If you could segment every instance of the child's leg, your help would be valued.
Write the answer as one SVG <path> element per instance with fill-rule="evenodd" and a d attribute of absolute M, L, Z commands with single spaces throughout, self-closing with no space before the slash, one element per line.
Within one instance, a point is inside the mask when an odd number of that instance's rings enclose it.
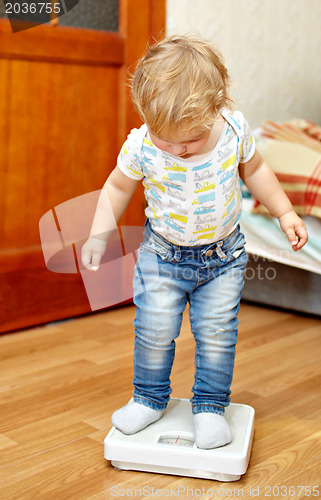
<path fill-rule="evenodd" d="M 246 262 L 246 255 L 244 254 L 231 261 L 227 264 L 213 270 L 212 278 L 197 287 L 189 297 L 191 327 L 196 342 L 195 361 L 195 379 L 193 388 L 192 409 L 194 415 L 195 437 L 197 446 L 204 448 L 213 448 L 229 443 L 232 438 L 230 429 L 224 417 L 225 407 L 229 405 L 230 388 L 233 375 L 235 353 L 238 331 L 238 321 L 237 317 L 244 279 L 244 273 Z"/>
<path fill-rule="evenodd" d="M 134 368 L 134 400 L 113 414 L 112 421 L 116 427 L 126 434 L 132 434 L 141 430 L 161 417 L 167 405 L 171 391 L 170 384 L 170 375 L 175 353 L 175 339 L 179 334 L 181 323 L 182 310 L 176 315 L 168 308 L 162 309 L 167 304 L 158 294 L 150 293 L 148 303 L 144 308 L 144 298 L 136 299 L 136 317 L 134 323 L 135 331 Z M 186 302 L 181 304 L 181 310 L 185 309 Z M 171 295 L 168 291 L 167 298 Z"/>
<path fill-rule="evenodd" d="M 127 434 L 135 433 L 160 418 L 167 405 L 171 391 L 170 384 L 170 375 L 175 353 L 175 339 L 179 334 L 181 326 L 183 312 L 186 306 L 187 296 L 182 283 L 176 279 L 172 264 L 168 260 L 164 261 L 157 255 L 147 252 L 140 252 L 138 263 L 135 271 L 134 284 L 136 311 L 136 316 L 134 321 L 135 333 L 134 366 L 134 401 L 114 413 L 112 417 L 113 424 L 123 432 Z"/>

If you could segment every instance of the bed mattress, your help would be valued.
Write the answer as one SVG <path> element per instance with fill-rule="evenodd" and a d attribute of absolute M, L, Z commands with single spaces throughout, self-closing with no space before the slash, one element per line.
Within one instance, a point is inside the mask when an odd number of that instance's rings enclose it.
<path fill-rule="evenodd" d="M 246 240 L 246 248 L 249 258 L 245 276 L 245 282 L 242 299 L 253 302 L 286 309 L 301 313 L 311 314 L 321 316 L 321 220 L 310 216 L 303 217 L 309 234 L 309 241 L 298 253 L 292 250 L 286 237 L 281 230 L 277 219 L 263 215 L 251 213 L 252 199 L 242 200 L 245 204 L 240 223 L 241 228 Z"/>
<path fill-rule="evenodd" d="M 306 245 L 300 250 L 296 252 L 292 250 L 287 238 L 282 231 L 276 218 L 252 213 L 251 210 L 253 203 L 253 199 L 243 199 L 243 210 L 240 222 L 241 230 L 245 236 L 247 253 L 259 256 L 266 260 L 269 260 L 315 273 L 321 275 L 321 220 L 312 216 L 302 216 L 308 231 L 309 239 Z"/>

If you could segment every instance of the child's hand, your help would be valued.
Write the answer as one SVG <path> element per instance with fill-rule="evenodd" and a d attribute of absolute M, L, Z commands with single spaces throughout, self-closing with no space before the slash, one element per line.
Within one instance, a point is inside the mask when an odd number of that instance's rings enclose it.
<path fill-rule="evenodd" d="M 81 252 L 81 260 L 84 267 L 89 270 L 93 271 L 97 271 L 99 267 L 101 259 L 105 252 L 106 251 L 107 241 L 94 237 L 90 237 L 83 246 Z"/>
<path fill-rule="evenodd" d="M 288 239 L 291 244 L 294 251 L 296 251 L 303 247 L 308 240 L 308 234 L 304 223 L 294 210 L 293 210 L 279 217 L 279 222 L 281 228 L 288 238 Z"/>

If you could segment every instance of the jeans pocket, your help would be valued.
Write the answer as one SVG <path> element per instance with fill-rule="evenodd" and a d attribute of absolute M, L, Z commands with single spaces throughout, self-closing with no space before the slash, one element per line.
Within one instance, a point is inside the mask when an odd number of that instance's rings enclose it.
<path fill-rule="evenodd" d="M 230 258 L 234 260 L 235 260 L 242 256 L 246 256 L 245 245 L 245 240 L 244 236 L 241 232 L 233 243 L 229 249 L 228 247 L 227 253 Z"/>
<path fill-rule="evenodd" d="M 243 247 L 241 248 L 235 249 L 233 253 L 232 254 L 233 258 L 236 259 L 244 252 L 245 252 L 245 248 Z"/>

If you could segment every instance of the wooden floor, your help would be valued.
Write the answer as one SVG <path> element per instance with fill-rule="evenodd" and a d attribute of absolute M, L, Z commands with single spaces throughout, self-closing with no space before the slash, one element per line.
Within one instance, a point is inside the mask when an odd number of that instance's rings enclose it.
<path fill-rule="evenodd" d="M 256 409 L 255 436 L 248 472 L 237 482 L 230 483 L 129 471 L 116 471 L 103 457 L 103 441 L 111 425 L 111 413 L 131 398 L 134 307 L 129 306 L 82 318 L 1 336 L 0 341 L 0 500 L 18 499 L 47 500 L 101 500 L 114 497 L 159 498 L 165 497 L 194 498 L 300 498 L 320 496 L 321 422 L 320 388 L 321 384 L 321 323 L 319 319 L 242 304 L 240 312 L 240 330 L 235 372 L 232 390 L 232 402 L 248 404 Z M 194 342 L 189 329 L 187 313 L 184 318 L 182 333 L 177 343 L 177 351 L 172 377 L 173 396 L 189 398 L 193 379 L 193 364 Z"/>

